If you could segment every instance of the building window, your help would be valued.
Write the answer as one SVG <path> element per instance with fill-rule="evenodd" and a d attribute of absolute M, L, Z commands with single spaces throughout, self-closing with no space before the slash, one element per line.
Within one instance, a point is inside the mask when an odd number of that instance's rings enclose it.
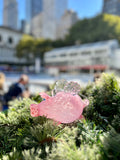
<path fill-rule="evenodd" d="M 77 53 L 71 53 L 70 56 L 77 56 Z"/>
<path fill-rule="evenodd" d="M 83 55 L 90 55 L 92 53 L 88 51 L 84 51 L 80 53 Z"/>
<path fill-rule="evenodd" d="M 57 56 L 55 55 L 51 55 L 50 58 L 55 58 Z"/>
<path fill-rule="evenodd" d="M 98 54 L 106 53 L 106 50 L 96 50 L 95 53 Z"/>
<path fill-rule="evenodd" d="M 8 43 L 11 44 L 13 43 L 13 41 L 12 37 L 9 37 L 8 39 Z"/>
<path fill-rule="evenodd" d="M 66 54 L 62 54 L 59 56 L 64 57 L 66 56 Z"/>

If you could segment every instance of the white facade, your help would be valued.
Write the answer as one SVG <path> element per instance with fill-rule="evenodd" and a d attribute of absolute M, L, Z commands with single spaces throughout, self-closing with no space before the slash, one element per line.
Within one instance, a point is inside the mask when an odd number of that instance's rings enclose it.
<path fill-rule="evenodd" d="M 120 49 L 116 49 L 113 55 L 111 55 L 110 62 L 111 68 L 116 69 L 120 69 Z"/>
<path fill-rule="evenodd" d="M 14 64 L 24 63 L 25 61 L 26 60 L 22 59 L 21 60 L 15 57 L 15 52 L 16 52 L 15 48 L 18 43 L 20 40 L 22 36 L 22 33 L 11 29 L 6 27 L 0 27 L 0 63 L 5 64 L 12 64 L 16 63 Z"/>
<path fill-rule="evenodd" d="M 7 27 L 9 27 L 13 29 L 18 29 L 18 5 L 16 0 L 4 0 L 4 4 L 3 15 L 3 25 Z"/>
<path fill-rule="evenodd" d="M 45 63 L 47 67 L 55 67 L 60 69 L 60 71 L 63 67 L 65 69 L 66 67 L 66 70 L 70 68 L 77 68 L 75 69 L 85 68 L 89 66 L 96 66 L 97 68 L 98 64 L 100 66 L 112 67 L 111 61 L 112 59 L 111 57 L 113 56 L 114 58 L 114 54 L 119 47 L 118 41 L 116 40 L 111 40 L 107 41 L 97 42 L 95 43 L 85 44 L 77 46 L 66 47 L 53 50 L 45 53 Z M 115 57 L 115 64 L 117 59 Z"/>

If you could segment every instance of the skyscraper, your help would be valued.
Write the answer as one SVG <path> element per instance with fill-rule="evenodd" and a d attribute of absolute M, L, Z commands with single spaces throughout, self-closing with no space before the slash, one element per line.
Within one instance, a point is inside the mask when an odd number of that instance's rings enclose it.
<path fill-rule="evenodd" d="M 120 15 L 120 0 L 104 0 L 103 11 L 103 13 L 106 13 L 116 15 Z"/>
<path fill-rule="evenodd" d="M 13 29 L 18 29 L 18 5 L 16 0 L 4 0 L 4 4 L 3 15 L 3 25 L 9 27 Z"/>
<path fill-rule="evenodd" d="M 43 9 L 43 0 L 26 0 L 26 18 L 27 22 L 30 22 L 34 16 L 35 16 L 40 13 Z"/>
<path fill-rule="evenodd" d="M 69 30 L 72 26 L 73 25 L 78 21 L 78 18 L 77 13 L 71 10 L 66 10 L 64 14 L 61 18 L 60 22 L 58 23 L 57 30 L 57 39 L 62 39 L 63 38 L 64 40 L 65 36 L 69 33 Z"/>
<path fill-rule="evenodd" d="M 28 34 L 29 32 L 36 33 L 40 28 L 40 31 L 39 32 L 42 37 L 52 39 L 56 39 L 56 34 L 57 30 L 56 30 L 58 22 L 59 22 L 62 16 L 65 12 L 67 9 L 67 0 L 26 0 L 26 19 L 27 23 L 26 24 L 26 30 Z M 33 30 L 35 29 L 36 31 Z M 37 24 L 34 24 L 35 23 Z"/>
<path fill-rule="evenodd" d="M 56 39 L 56 28 L 59 21 L 63 14 L 64 14 L 65 10 L 67 10 L 67 0 L 43 0 L 43 34 L 45 38 Z"/>
<path fill-rule="evenodd" d="M 43 10 L 45 14 L 46 17 L 51 17 L 57 21 L 59 21 L 59 20 L 64 13 L 66 9 L 67 11 L 67 0 L 43 0 Z"/>

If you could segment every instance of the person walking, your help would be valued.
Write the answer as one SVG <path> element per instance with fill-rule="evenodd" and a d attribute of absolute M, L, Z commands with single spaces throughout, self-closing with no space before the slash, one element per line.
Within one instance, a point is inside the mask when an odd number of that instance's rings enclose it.
<path fill-rule="evenodd" d="M 29 79 L 27 75 L 23 74 L 22 74 L 19 79 L 18 82 L 15 83 L 10 86 L 8 91 L 6 94 L 5 92 L 4 99 L 3 111 L 8 109 L 8 105 L 9 101 L 11 101 L 17 98 L 28 98 L 30 95 L 28 88 L 26 86 L 28 85 Z"/>

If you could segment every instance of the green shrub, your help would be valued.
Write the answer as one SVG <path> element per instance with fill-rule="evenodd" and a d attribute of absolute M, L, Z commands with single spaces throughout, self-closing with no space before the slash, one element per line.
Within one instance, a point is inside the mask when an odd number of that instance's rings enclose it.
<path fill-rule="evenodd" d="M 120 121 L 120 91 L 119 82 L 116 77 L 112 74 L 103 74 L 100 80 L 99 79 L 91 90 L 90 95 L 89 93 L 89 98 L 90 102 L 89 107 L 86 107 L 85 112 L 85 114 L 84 114 L 86 118 L 95 122 L 95 124 L 100 126 L 106 130 L 109 125 L 111 125 L 118 131 L 120 131 L 120 125 L 118 125 L 118 121 Z"/>
<path fill-rule="evenodd" d="M 16 155 L 21 155 L 23 150 L 29 150 L 33 148 L 33 146 L 36 150 L 37 148 L 42 149 L 41 155 L 39 156 L 44 157 L 46 156 L 45 147 L 46 145 L 51 147 L 52 143 L 54 143 L 54 142 L 59 134 L 59 132 L 61 129 L 61 127 L 57 125 L 56 125 L 55 121 L 53 124 L 53 121 L 45 118 L 46 117 L 31 117 L 30 112 L 30 104 L 35 103 L 37 103 L 33 100 L 29 99 L 24 99 L 19 101 L 17 100 L 13 102 L 12 102 L 11 106 L 6 115 L 2 111 L 0 114 L 0 156 L 7 154 L 11 152 L 12 152 L 13 148 L 16 148 L 17 152 L 21 153 Z"/>
<path fill-rule="evenodd" d="M 102 140 L 103 145 L 102 150 L 103 151 L 101 155 L 101 159 L 110 160 L 114 160 L 112 159 L 117 160 L 119 160 L 120 158 L 120 134 L 118 133 L 112 128 L 110 131 L 110 132 L 107 133 Z"/>
<path fill-rule="evenodd" d="M 66 131 L 63 134 L 60 138 L 57 144 L 55 145 L 54 146 L 51 153 L 48 155 L 48 159 L 53 160 L 86 160 L 98 160 L 100 156 L 99 150 L 100 140 L 98 143 L 94 137 L 96 135 L 100 135 L 100 131 L 99 134 L 96 129 L 96 131 L 89 128 L 90 126 L 85 121 L 84 123 L 80 122 L 78 123 L 78 127 L 72 128 L 65 128 Z M 78 139 L 79 141 L 81 143 L 78 143 Z"/>
<path fill-rule="evenodd" d="M 79 95 L 84 96 L 81 98 L 88 98 L 90 102 L 89 106 L 86 107 L 84 111 L 85 120 L 79 120 L 73 123 L 69 124 L 62 124 L 58 125 L 53 121 L 44 117 L 31 117 L 30 112 L 30 104 L 36 103 L 40 103 L 42 100 L 39 94 L 31 99 L 16 100 L 11 103 L 10 109 L 6 113 L 2 112 L 0 114 L 0 156 L 1 160 L 33 160 L 72 160 L 97 160 L 120 159 L 120 93 L 119 82 L 113 74 L 103 74 L 100 80 L 95 83 L 90 84 L 85 88 L 81 88 Z"/>

